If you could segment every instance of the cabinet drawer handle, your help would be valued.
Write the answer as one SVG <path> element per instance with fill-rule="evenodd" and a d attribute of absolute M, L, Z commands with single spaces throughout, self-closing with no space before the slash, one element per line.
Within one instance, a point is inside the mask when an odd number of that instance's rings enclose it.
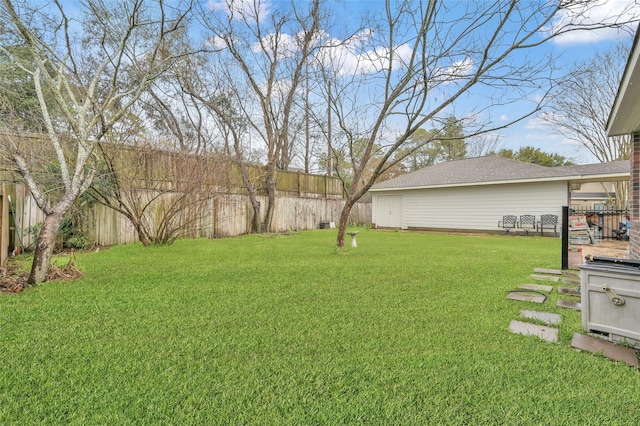
<path fill-rule="evenodd" d="M 625 300 L 621 297 L 611 288 L 606 284 L 602 287 L 602 288 L 607 295 L 611 300 L 613 304 L 617 306 L 621 306 L 625 304 Z"/>

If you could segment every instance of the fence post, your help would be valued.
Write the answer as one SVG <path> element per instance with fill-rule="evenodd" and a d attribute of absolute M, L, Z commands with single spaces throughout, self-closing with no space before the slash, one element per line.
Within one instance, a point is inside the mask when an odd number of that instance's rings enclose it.
<path fill-rule="evenodd" d="M 565 270 L 569 269 L 568 264 L 568 240 L 569 232 L 568 234 L 569 225 L 568 227 L 569 219 L 569 206 L 562 206 L 562 221 L 561 236 L 562 242 L 561 246 L 562 254 L 562 265 L 561 269 Z"/>
<path fill-rule="evenodd" d="M 5 183 L 3 181 L 0 191 L 0 267 L 5 267 L 8 257 L 9 235 L 9 210 L 7 198 L 8 191 Z"/>

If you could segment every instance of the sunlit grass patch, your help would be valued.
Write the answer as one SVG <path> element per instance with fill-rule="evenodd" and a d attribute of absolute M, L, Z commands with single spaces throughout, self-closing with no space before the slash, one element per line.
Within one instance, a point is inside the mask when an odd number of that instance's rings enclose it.
<path fill-rule="evenodd" d="M 638 371 L 568 347 L 573 332 L 580 331 L 580 312 L 557 309 L 555 291 L 544 306 L 506 300 L 508 291 L 527 281 L 535 267 L 559 268 L 560 240 L 535 237 L 469 236 L 360 230 L 357 248 L 335 251 L 335 230 L 319 230 L 272 237 L 256 236 L 215 240 L 182 240 L 169 247 L 121 246 L 77 256 L 77 263 L 85 274 L 80 280 L 41 285 L 20 294 L 0 296 L 1 346 L 5 361 L 0 378 L 0 422 L 4 424 L 240 424 L 331 424 L 336 423 L 389 424 L 555 424 L 632 423 L 640 413 L 635 402 L 640 396 Z M 519 319 L 520 309 L 539 309 L 563 315 L 559 344 L 510 333 L 507 326 L 512 319 Z"/>

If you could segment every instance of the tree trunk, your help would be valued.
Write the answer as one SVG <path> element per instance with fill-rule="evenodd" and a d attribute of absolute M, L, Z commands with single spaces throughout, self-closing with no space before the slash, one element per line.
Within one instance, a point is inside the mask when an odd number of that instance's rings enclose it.
<path fill-rule="evenodd" d="M 261 222 L 260 205 L 257 199 L 255 187 L 251 181 L 248 170 L 241 155 L 241 150 L 239 147 L 239 141 L 234 145 L 237 156 L 237 162 L 239 166 L 243 183 L 248 192 L 249 199 L 253 209 L 253 216 L 251 222 L 251 226 L 250 233 L 253 234 L 261 232 Z"/>
<path fill-rule="evenodd" d="M 275 204 L 276 194 L 276 186 L 275 169 L 267 169 L 266 183 L 266 187 L 268 202 L 266 210 L 265 219 L 265 226 L 267 231 L 272 232 L 276 231 L 273 226 L 273 220 Z"/>
<path fill-rule="evenodd" d="M 339 221 L 337 240 L 336 244 L 337 248 L 342 249 L 344 246 L 345 235 L 349 217 L 356 200 L 350 195 L 346 200 L 345 205 L 341 213 Z"/>
<path fill-rule="evenodd" d="M 267 196 L 268 202 L 265 217 L 265 231 L 274 232 L 276 231 L 273 226 L 273 222 L 275 203 L 275 188 L 267 187 Z"/>
<path fill-rule="evenodd" d="M 250 233 L 254 234 L 261 232 L 261 220 L 260 207 L 259 203 L 256 198 L 255 191 L 249 192 L 250 201 L 252 205 L 253 211 L 253 217 L 251 223 L 251 228 Z"/>
<path fill-rule="evenodd" d="M 51 264 L 51 260 L 57 237 L 60 222 L 62 217 L 62 213 L 52 213 L 45 216 L 44 222 L 39 234 L 31 270 L 27 283 L 33 285 L 47 281 L 49 271 Z"/>
<path fill-rule="evenodd" d="M 134 228 L 138 234 L 139 241 L 146 247 L 150 246 L 151 242 L 148 236 L 146 231 L 143 227 L 140 222 L 130 217 L 131 218 L 129 218 Z"/>

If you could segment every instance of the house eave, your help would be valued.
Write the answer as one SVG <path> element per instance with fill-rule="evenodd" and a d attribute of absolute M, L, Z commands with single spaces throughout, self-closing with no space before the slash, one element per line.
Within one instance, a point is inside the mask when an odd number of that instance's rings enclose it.
<path fill-rule="evenodd" d="M 562 176 L 541 178 L 521 179 L 480 182 L 469 182 L 429 185 L 409 186 L 401 187 L 371 188 L 368 192 L 382 192 L 389 191 L 433 189 L 438 188 L 468 187 L 475 186 L 505 185 L 512 184 L 534 183 L 555 182 L 580 183 L 589 182 L 604 182 L 626 180 L 630 177 L 630 173 L 617 173 L 613 174 L 581 175 Z"/>
<path fill-rule="evenodd" d="M 637 31 L 633 45 L 611 111 L 606 124 L 606 132 L 609 137 L 628 135 L 640 131 L 640 101 L 638 96 L 638 92 L 640 88 L 640 48 L 639 43 L 640 35 L 640 31 Z"/>

